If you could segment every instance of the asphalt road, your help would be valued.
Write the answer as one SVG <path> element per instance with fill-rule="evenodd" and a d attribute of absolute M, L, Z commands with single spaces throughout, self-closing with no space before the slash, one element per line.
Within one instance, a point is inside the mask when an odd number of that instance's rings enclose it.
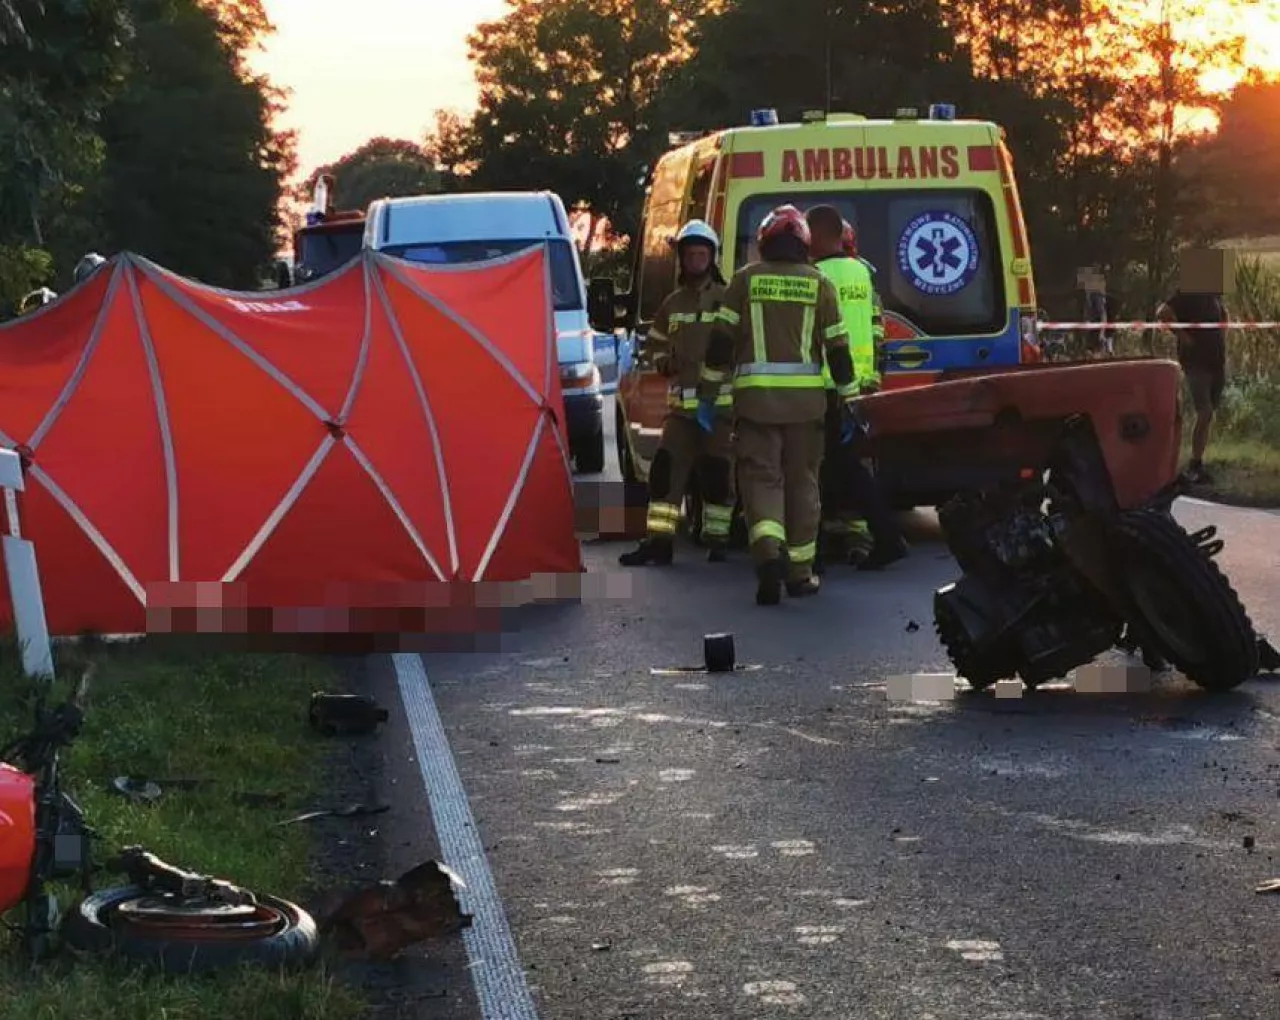
<path fill-rule="evenodd" d="M 930 596 L 955 570 L 921 513 L 913 516 L 914 555 L 881 575 L 834 572 L 819 598 L 766 611 L 756 607 L 746 559 L 711 567 L 690 548 L 671 569 L 625 573 L 608 598 L 528 614 L 498 652 L 425 656 L 426 673 L 538 1017 L 554 1020 L 798 1017 L 827 1020 L 1198 1020 L 1280 1017 L 1280 897 L 1255 894 L 1255 885 L 1280 874 L 1280 689 L 1262 677 L 1229 696 L 1208 699 L 1180 678 L 1162 679 L 1151 694 L 1106 697 L 1055 688 L 1018 701 L 977 694 L 931 704 L 889 701 L 887 677 L 948 669 L 931 628 Z M 1261 628 L 1280 633 L 1280 602 L 1273 586 L 1280 526 L 1275 514 L 1186 503 L 1177 512 L 1189 526 L 1215 522 L 1228 543 L 1220 558 Z M 418 1016 L 526 1018 L 528 1011 L 480 1005 L 473 987 L 498 965 L 498 944 L 476 937 L 468 960 L 457 943 L 439 956 Z M 385 743 L 400 796 L 394 853 L 408 867 L 434 844 L 418 751 L 404 718 L 394 718 Z M 733 632 L 740 669 L 731 675 L 670 671 L 701 665 L 704 633 Z M 617 542 L 588 546 L 590 571 L 620 574 Z"/>

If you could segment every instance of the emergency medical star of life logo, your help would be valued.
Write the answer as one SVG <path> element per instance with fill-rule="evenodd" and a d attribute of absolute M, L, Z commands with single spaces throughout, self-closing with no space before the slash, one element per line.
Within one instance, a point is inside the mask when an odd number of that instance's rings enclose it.
<path fill-rule="evenodd" d="M 977 237 L 967 222 L 950 212 L 926 212 L 910 221 L 901 235 L 898 246 L 898 267 L 917 290 L 931 296 L 948 296 L 963 290 L 972 280 L 980 263 Z"/>

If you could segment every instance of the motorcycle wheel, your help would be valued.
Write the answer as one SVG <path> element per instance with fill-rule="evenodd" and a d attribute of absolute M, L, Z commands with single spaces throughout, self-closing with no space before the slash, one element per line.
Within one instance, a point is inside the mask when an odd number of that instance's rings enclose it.
<path fill-rule="evenodd" d="M 69 948 L 90 953 L 107 953 L 172 974 L 197 974 L 249 964 L 274 969 L 289 969 L 307 966 L 318 953 L 319 937 L 315 920 L 301 907 L 277 897 L 259 894 L 256 906 L 186 905 L 137 886 L 125 886 L 98 891 L 84 898 L 67 916 L 62 937 Z"/>
<path fill-rule="evenodd" d="M 1229 690 L 1258 675 L 1259 657 L 1255 628 L 1233 588 L 1216 563 L 1167 512 L 1143 509 L 1123 513 L 1113 527 L 1112 536 L 1126 598 L 1139 620 L 1145 644 L 1148 640 L 1163 658 L 1203 689 L 1220 692 Z"/>

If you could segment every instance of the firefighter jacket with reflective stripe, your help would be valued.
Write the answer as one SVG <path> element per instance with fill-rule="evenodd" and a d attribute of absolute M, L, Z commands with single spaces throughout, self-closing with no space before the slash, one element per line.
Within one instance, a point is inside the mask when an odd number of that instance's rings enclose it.
<path fill-rule="evenodd" d="M 750 264 L 734 274 L 724 294 L 715 335 L 702 373 L 701 396 L 709 400 L 726 380 L 732 379 L 735 416 L 763 424 L 790 424 L 822 419 L 827 408 L 823 378 L 824 352 L 847 345 L 847 334 L 834 287 L 818 269 L 806 264 L 764 261 Z M 856 390 L 851 379 L 837 388 L 842 396 L 852 395 Z"/>
<path fill-rule="evenodd" d="M 857 383 L 880 380 L 877 366 L 879 346 L 884 338 L 882 313 L 871 267 L 865 260 L 839 255 L 819 260 L 815 264 L 836 287 L 844 322 L 849 333 L 849 345 Z M 834 389 L 835 385 L 828 366 L 824 362 L 823 373 L 827 389 Z"/>
<path fill-rule="evenodd" d="M 670 412 L 691 416 L 696 412 L 698 401 L 698 387 L 709 338 L 717 319 L 717 311 L 726 288 L 712 278 L 697 286 L 682 286 L 667 297 L 656 312 L 654 322 L 646 335 L 646 348 L 658 358 L 666 360 L 671 380 L 668 402 Z M 717 393 L 716 403 L 722 414 L 730 413 L 732 408 L 732 390 L 727 382 Z"/>

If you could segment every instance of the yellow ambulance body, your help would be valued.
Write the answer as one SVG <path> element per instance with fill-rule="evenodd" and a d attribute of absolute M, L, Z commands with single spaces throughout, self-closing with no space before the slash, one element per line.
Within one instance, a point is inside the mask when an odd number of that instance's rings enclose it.
<path fill-rule="evenodd" d="M 871 263 L 885 312 L 886 339 L 879 354 L 884 389 L 923 385 L 946 378 L 993 372 L 1040 360 L 1036 334 L 1036 300 L 1029 246 L 1011 157 L 1002 128 L 987 121 L 955 119 L 952 107 L 934 106 L 923 119 L 915 110 L 901 110 L 893 120 L 874 120 L 853 114 L 810 115 L 798 123 L 778 123 L 773 111 L 754 111 L 752 126 L 732 127 L 685 141 L 659 159 L 651 176 L 628 301 L 631 333 L 643 351 L 643 337 L 661 301 L 675 288 L 678 268 L 672 239 L 683 223 L 697 217 L 709 222 L 722 239 L 721 267 L 726 276 L 757 258 L 754 240 L 760 221 L 774 207 L 789 202 L 803 211 L 821 203 L 835 206 L 856 229 L 860 256 Z M 643 357 L 619 384 L 619 449 L 625 474 L 643 479 L 658 438 L 665 409 L 664 384 L 644 369 Z"/>

